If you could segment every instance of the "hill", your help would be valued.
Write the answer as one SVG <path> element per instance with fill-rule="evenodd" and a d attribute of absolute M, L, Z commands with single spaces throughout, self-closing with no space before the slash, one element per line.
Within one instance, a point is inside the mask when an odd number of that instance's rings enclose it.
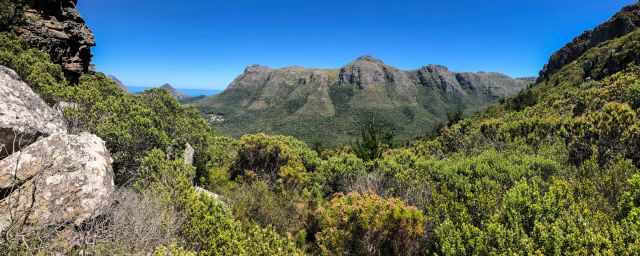
<path fill-rule="evenodd" d="M 167 83 L 163 84 L 164 85 L 159 86 L 159 88 L 164 90 L 174 97 L 179 100 L 184 100 L 190 97 L 176 90 L 174 87 Z"/>
<path fill-rule="evenodd" d="M 474 113 L 506 97 L 515 95 L 531 82 L 526 79 L 513 79 L 500 73 L 455 73 L 442 66 L 431 65 L 410 71 L 403 71 L 388 65 L 372 56 L 363 56 L 339 69 L 316 69 L 297 67 L 289 67 L 277 69 L 256 65 L 246 68 L 245 72 L 233 81 L 225 91 L 218 95 L 198 101 L 194 105 L 209 115 L 215 128 L 234 136 L 258 132 L 291 135 L 311 143 L 333 138 L 328 144 L 333 146 L 350 141 L 359 134 L 359 126 L 372 120 L 382 124 L 394 131 L 400 140 L 407 140 L 417 136 L 428 134 L 437 126 L 446 121 L 449 114 L 456 112 Z"/>

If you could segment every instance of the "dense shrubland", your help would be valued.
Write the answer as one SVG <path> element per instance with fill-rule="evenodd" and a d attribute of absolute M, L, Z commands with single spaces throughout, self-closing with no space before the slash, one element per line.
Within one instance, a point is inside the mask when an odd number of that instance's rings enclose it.
<path fill-rule="evenodd" d="M 72 131 L 91 131 L 105 140 L 115 160 L 116 179 L 121 191 L 112 210 L 93 224 L 85 227 L 54 230 L 45 236 L 30 234 L 19 240 L 4 240 L 0 249 L 14 254 L 63 247 L 67 252 L 104 254 L 207 255 L 554 255 L 635 255 L 640 249 L 640 82 L 640 68 L 630 59 L 619 57 L 637 44 L 640 31 L 598 46 L 551 77 L 517 96 L 470 118 L 451 117 L 453 121 L 441 127 L 438 136 L 426 138 L 400 148 L 389 147 L 384 131 L 372 128 L 362 130 L 362 139 L 350 147 L 317 152 L 293 137 L 252 134 L 236 139 L 217 136 L 194 109 L 186 108 L 162 90 L 152 90 L 136 96 L 126 93 L 101 74 L 87 74 L 76 85 L 65 81 L 59 66 L 52 64 L 45 53 L 27 48 L 21 41 L 8 34 L 0 34 L 0 64 L 14 68 L 50 105 L 63 101 L 77 104 L 65 111 Z M 194 166 L 185 165 L 180 156 L 187 142 L 196 149 Z M 76 244 L 63 243 L 65 237 L 76 235 L 89 240 Z M 198 191 L 193 184 L 218 194 L 219 198 Z M 621 67 L 611 68 L 608 60 L 615 60 Z"/>

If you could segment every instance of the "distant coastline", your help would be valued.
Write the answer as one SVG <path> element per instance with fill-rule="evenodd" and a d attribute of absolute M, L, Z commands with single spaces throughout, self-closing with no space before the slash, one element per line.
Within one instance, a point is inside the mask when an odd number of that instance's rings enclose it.
<path fill-rule="evenodd" d="M 177 91 L 181 93 L 191 97 L 204 96 L 210 96 L 218 94 L 223 90 L 219 90 L 197 89 L 190 89 L 176 88 Z M 127 90 L 132 93 L 140 93 L 146 90 L 151 89 L 156 87 L 152 87 L 130 86 L 126 86 Z"/>

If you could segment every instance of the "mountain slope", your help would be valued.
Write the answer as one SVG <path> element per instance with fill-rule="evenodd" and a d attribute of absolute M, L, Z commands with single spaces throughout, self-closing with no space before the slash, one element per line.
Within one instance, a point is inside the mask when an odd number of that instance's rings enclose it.
<path fill-rule="evenodd" d="M 637 29 L 640 25 L 640 6 L 636 4 L 625 7 L 609 20 L 590 31 L 586 31 L 564 47 L 552 55 L 549 61 L 540 73 L 539 81 L 549 78 L 563 67 L 580 57 L 588 50 L 602 43 L 615 38 L 623 36 Z"/>
<path fill-rule="evenodd" d="M 290 67 L 275 69 L 258 65 L 250 66 L 221 94 L 198 101 L 194 104 L 206 113 L 224 116 L 224 122 L 214 122 L 215 127 L 231 135 L 238 136 L 246 133 L 263 132 L 292 135 L 312 143 L 324 140 L 329 137 L 336 138 L 332 145 L 348 142 L 357 134 L 359 124 L 372 120 L 387 125 L 403 140 L 430 133 L 436 125 L 446 120 L 447 114 L 459 111 L 470 113 L 480 110 L 502 98 L 515 95 L 531 82 L 512 78 L 498 73 L 455 73 L 442 66 L 430 65 L 411 71 L 403 71 L 388 65 L 372 56 L 363 56 L 339 69 L 311 69 L 299 67 Z"/>

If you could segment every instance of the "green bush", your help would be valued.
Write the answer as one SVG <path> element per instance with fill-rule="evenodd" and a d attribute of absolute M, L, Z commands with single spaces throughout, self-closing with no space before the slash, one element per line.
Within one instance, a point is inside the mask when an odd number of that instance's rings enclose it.
<path fill-rule="evenodd" d="M 189 247 L 199 255 L 302 255 L 303 253 L 295 247 L 293 243 L 286 238 L 281 237 L 274 231 L 249 224 L 243 224 L 233 219 L 231 215 L 220 202 L 206 195 L 196 193 L 192 191 L 186 199 L 186 218 L 183 229 L 185 240 L 189 245 Z"/>
<path fill-rule="evenodd" d="M 310 181 L 310 173 L 314 171 L 319 163 L 319 159 L 316 152 L 310 149 L 306 144 L 291 137 L 281 136 L 270 136 L 263 134 L 257 134 L 253 135 L 246 135 L 240 138 L 239 147 L 237 158 L 230 169 L 230 176 L 233 181 L 242 178 L 250 180 L 256 178 L 270 183 L 275 187 L 282 186 L 289 188 L 299 188 Z"/>
<path fill-rule="evenodd" d="M 353 154 L 347 153 L 342 154 L 338 154 L 330 157 L 321 163 L 317 171 L 317 176 L 326 196 L 330 196 L 335 193 L 344 193 L 349 192 L 351 185 L 355 183 L 357 179 L 366 175 L 368 170 L 368 166 L 364 161 Z"/>
<path fill-rule="evenodd" d="M 363 194 L 352 193 L 345 195 L 338 195 L 317 211 L 319 231 L 315 236 L 320 252 L 324 255 L 411 255 L 420 253 L 422 244 L 421 240 L 425 234 L 425 219 L 422 212 L 413 207 L 409 206 L 397 199 L 384 199 L 374 194 Z"/>
<path fill-rule="evenodd" d="M 24 41 L 12 34 L 6 33 L 0 33 L 0 65 L 7 66 L 15 71 L 46 101 L 51 104 L 71 95 L 73 92 L 67 85 L 61 66 L 53 63 L 50 59 L 49 55 L 37 49 L 30 49 Z"/>

